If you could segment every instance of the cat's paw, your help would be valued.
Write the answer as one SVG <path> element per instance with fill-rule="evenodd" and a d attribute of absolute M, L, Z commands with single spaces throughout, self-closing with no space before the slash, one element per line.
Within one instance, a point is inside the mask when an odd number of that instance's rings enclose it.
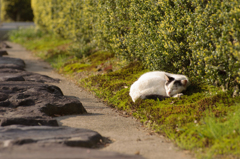
<path fill-rule="evenodd" d="M 179 98 L 184 95 L 183 94 L 183 93 L 179 93 L 173 96 L 175 98 Z"/>

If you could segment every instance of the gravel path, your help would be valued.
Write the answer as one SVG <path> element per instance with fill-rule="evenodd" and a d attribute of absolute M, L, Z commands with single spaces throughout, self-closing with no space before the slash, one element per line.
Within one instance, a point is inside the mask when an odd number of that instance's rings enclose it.
<path fill-rule="evenodd" d="M 33 56 L 30 52 L 25 50 L 22 46 L 10 42 L 6 42 L 13 48 L 7 49 L 9 57 L 20 58 L 24 60 L 26 64 L 26 70 L 29 71 L 42 74 L 47 75 L 51 77 L 60 79 L 62 81 L 58 84 L 54 83 L 54 84 L 61 88 L 65 96 L 74 96 L 78 98 L 86 109 L 89 114 L 81 115 L 77 115 L 58 117 L 56 118 L 60 124 L 60 125 L 78 128 L 84 128 L 93 130 L 99 132 L 103 136 L 108 138 L 113 141 L 106 147 L 101 149 L 101 151 L 113 151 L 131 155 L 135 154 L 139 154 L 148 159 L 192 159 L 193 157 L 186 151 L 180 150 L 165 138 L 161 135 L 155 134 L 143 127 L 140 122 L 135 119 L 131 117 L 124 117 L 120 115 L 115 109 L 108 107 L 98 99 L 82 88 L 77 86 L 72 82 L 64 77 L 53 71 L 53 70 L 49 64 Z"/>

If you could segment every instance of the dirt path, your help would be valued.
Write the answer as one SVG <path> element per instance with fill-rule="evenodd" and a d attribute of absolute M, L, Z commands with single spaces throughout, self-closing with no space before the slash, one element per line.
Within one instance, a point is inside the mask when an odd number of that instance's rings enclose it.
<path fill-rule="evenodd" d="M 114 142 L 105 148 L 101 149 L 103 151 L 113 151 L 128 154 L 139 154 L 143 156 L 148 159 L 190 159 L 194 158 L 185 151 L 180 150 L 171 143 L 167 141 L 164 137 L 156 134 L 151 134 L 149 130 L 145 130 L 137 120 L 131 117 L 126 118 L 121 116 L 113 109 L 108 107 L 102 103 L 96 98 L 92 95 L 85 91 L 81 88 L 77 86 L 72 82 L 60 75 L 54 72 L 49 64 L 35 57 L 29 52 L 19 45 L 8 42 L 8 43 L 12 48 L 7 50 L 10 57 L 20 58 L 24 60 L 26 64 L 26 70 L 29 71 L 38 73 L 61 79 L 60 83 L 55 85 L 59 86 L 65 95 L 70 96 L 74 96 L 78 97 L 88 112 L 90 114 L 84 115 L 79 115 L 59 117 L 57 119 L 60 124 L 64 126 L 79 128 L 85 128 L 93 130 L 99 132 L 102 136 L 110 138 Z"/>

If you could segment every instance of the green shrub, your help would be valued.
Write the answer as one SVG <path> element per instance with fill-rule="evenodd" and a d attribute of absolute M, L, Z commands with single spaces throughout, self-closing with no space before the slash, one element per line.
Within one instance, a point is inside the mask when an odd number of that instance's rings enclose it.
<path fill-rule="evenodd" d="M 4 21 L 33 21 L 33 12 L 31 6 L 31 0 L 1 0 L 1 20 Z"/>
<path fill-rule="evenodd" d="M 107 1 L 103 2 L 103 11 L 100 18 L 102 26 L 108 26 L 103 28 L 107 28 L 102 32 L 105 37 L 99 40 L 107 39 L 108 43 L 115 52 L 130 60 L 138 59 L 145 63 L 148 68 L 152 70 L 163 70 L 176 73 L 182 73 L 196 78 L 196 80 L 201 80 L 205 79 L 208 83 L 213 84 L 221 85 L 226 89 L 238 85 L 240 81 L 239 77 L 240 73 L 240 66 L 237 57 L 239 54 L 239 30 L 240 26 L 239 20 L 240 16 L 238 7 L 240 2 L 236 0 L 219 2 L 217 1 L 207 1 L 197 0 L 193 1 L 185 0 L 177 0 L 173 1 L 169 0 L 155 1 L 144 1 L 135 0 L 126 2 L 113 1 L 110 3 Z M 131 6 L 126 11 L 126 5 Z"/>
<path fill-rule="evenodd" d="M 91 7 L 94 6 L 93 0 L 81 1 L 77 0 L 73 1 L 63 0 L 46 0 L 40 1 L 36 0 L 32 0 L 32 7 L 34 11 L 35 22 L 40 28 L 53 31 L 56 33 L 68 38 L 72 38 L 74 40 L 80 40 L 85 39 L 85 41 L 89 42 L 92 37 L 91 31 L 94 19 L 95 8 Z"/>
<path fill-rule="evenodd" d="M 190 15 L 189 24 L 189 35 L 187 41 L 188 41 L 190 50 L 192 50 L 192 61 L 190 65 L 191 70 L 192 74 L 203 75 L 207 79 L 209 83 L 217 83 L 218 85 L 222 85 L 227 89 L 231 87 L 240 83 L 239 74 L 240 76 L 240 68 L 239 59 L 236 58 L 239 53 L 239 46 L 240 35 L 239 37 L 240 29 L 240 20 L 239 8 L 240 2 L 236 0 L 232 0 L 228 1 L 226 0 L 221 2 L 217 1 L 208 1 L 208 4 L 204 1 L 196 1 L 191 5 L 195 8 L 194 13 Z M 193 72 L 197 70 L 197 74 Z"/>
<path fill-rule="evenodd" d="M 180 73 L 188 75 L 194 80 L 200 80 L 205 81 L 210 84 L 221 86 L 226 89 L 232 88 L 240 84 L 240 79 L 239 48 L 240 18 L 239 9 L 240 1 L 236 0 L 211 1 L 197 0 L 161 0 L 157 1 L 127 0 L 123 1 L 117 0 L 74 0 L 70 1 L 64 0 L 60 0 L 42 1 L 32 0 L 35 18 L 35 22 L 42 28 L 53 31 L 58 34 L 72 39 L 83 45 L 88 45 L 88 43 L 96 43 L 99 49 L 107 49 L 119 56 L 123 57 L 129 61 L 140 60 L 149 70 L 162 70 L 174 73 Z M 80 53 L 79 57 L 83 56 Z"/>

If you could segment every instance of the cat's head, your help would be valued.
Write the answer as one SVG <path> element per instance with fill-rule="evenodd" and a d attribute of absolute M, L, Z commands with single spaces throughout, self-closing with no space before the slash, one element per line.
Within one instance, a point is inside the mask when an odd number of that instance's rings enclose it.
<path fill-rule="evenodd" d="M 186 89 L 188 84 L 188 80 L 184 79 L 185 80 L 176 80 L 172 77 L 165 75 L 166 82 L 165 84 L 165 88 L 167 96 L 171 97 L 172 96 L 177 94 L 180 93 Z"/>

